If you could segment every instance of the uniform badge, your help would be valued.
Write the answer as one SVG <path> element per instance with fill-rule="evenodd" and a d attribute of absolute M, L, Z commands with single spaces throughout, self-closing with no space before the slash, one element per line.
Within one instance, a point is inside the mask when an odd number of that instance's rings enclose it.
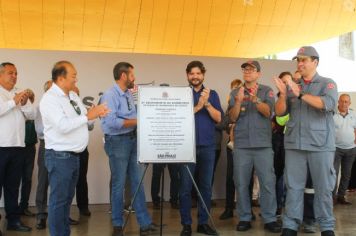
<path fill-rule="evenodd" d="M 328 83 L 327 88 L 330 89 L 334 89 L 335 87 L 336 86 L 332 83 Z"/>

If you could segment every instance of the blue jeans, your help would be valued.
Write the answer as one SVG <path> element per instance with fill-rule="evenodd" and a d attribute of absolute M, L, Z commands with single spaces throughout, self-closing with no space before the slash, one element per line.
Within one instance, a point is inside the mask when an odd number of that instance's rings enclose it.
<path fill-rule="evenodd" d="M 111 195 L 112 205 L 112 222 L 113 226 L 123 226 L 124 223 L 123 216 L 124 198 L 123 200 L 126 177 L 127 174 L 129 178 L 131 186 L 131 196 L 133 196 L 138 187 L 143 172 L 140 165 L 137 162 L 137 137 L 120 135 L 105 135 L 105 151 L 109 158 L 109 163 L 111 172 L 112 184 L 112 191 Z M 141 228 L 150 225 L 152 222 L 147 210 L 144 190 L 143 185 L 141 185 L 137 194 L 133 207 L 135 209 L 137 220 Z"/>
<path fill-rule="evenodd" d="M 204 201 L 210 211 L 212 191 L 212 181 L 213 171 L 215 159 L 215 144 L 210 146 L 196 146 L 196 163 L 191 163 L 187 164 L 189 168 L 191 173 L 194 174 L 196 168 L 198 168 L 199 176 L 199 185 L 198 187 Z M 181 225 L 192 225 L 191 210 L 192 203 L 191 198 L 192 180 L 184 164 L 183 166 L 182 164 L 180 174 L 181 172 L 181 182 L 180 193 L 179 197 L 180 199 L 180 203 Z M 207 224 L 209 217 L 204 208 L 198 197 L 198 224 Z"/>
<path fill-rule="evenodd" d="M 50 191 L 48 213 L 48 219 L 50 235 L 53 236 L 70 236 L 70 227 L 69 222 L 70 208 L 75 191 L 75 187 L 77 183 L 79 171 L 79 155 L 74 154 L 74 153 L 57 151 L 46 149 L 45 154 L 45 164 L 48 171 Z"/>

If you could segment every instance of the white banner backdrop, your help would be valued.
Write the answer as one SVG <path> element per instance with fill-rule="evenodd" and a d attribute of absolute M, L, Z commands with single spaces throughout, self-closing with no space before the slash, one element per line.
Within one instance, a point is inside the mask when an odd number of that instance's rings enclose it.
<path fill-rule="evenodd" d="M 42 98 L 44 81 L 51 79 L 51 70 L 54 63 L 60 60 L 70 60 L 76 68 L 78 73 L 78 86 L 80 90 L 80 95 L 85 105 L 96 104 L 103 91 L 109 88 L 114 84 L 113 73 L 113 66 L 120 61 L 127 61 L 134 65 L 137 84 L 153 83 L 157 85 L 164 83 L 173 86 L 188 86 L 185 70 L 188 63 L 193 60 L 201 60 L 207 69 L 204 85 L 217 91 L 224 109 L 226 108 L 228 95 L 230 90 L 230 83 L 233 79 L 242 78 L 240 65 L 247 59 L 231 58 L 201 57 L 135 54 L 123 53 L 70 52 L 62 51 L 45 51 L 0 49 L 0 62 L 10 61 L 16 65 L 18 72 L 17 87 L 24 89 L 31 88 L 35 93 L 36 97 L 35 104 Z M 100 122 L 96 120 L 94 130 L 90 132 L 88 181 L 89 189 L 89 204 L 109 203 L 109 188 L 110 172 L 108 164 L 108 159 L 104 151 L 102 139 L 103 135 L 100 126 Z M 295 62 L 290 61 L 260 60 L 262 71 L 261 83 L 269 85 L 274 89 L 272 77 L 283 71 L 294 71 L 296 67 Z M 213 198 L 225 198 L 225 177 L 226 173 L 225 150 L 225 144 L 223 140 L 221 156 L 217 168 L 213 190 Z M 150 167 L 145 176 L 144 184 L 147 201 L 151 200 L 150 192 L 151 182 L 151 169 Z M 30 200 L 30 205 L 34 205 L 35 191 L 37 184 L 37 167 L 35 163 L 32 190 Z M 169 176 L 166 172 L 165 199 L 169 200 Z M 1 207 L 3 204 L 3 197 L 0 202 Z"/>

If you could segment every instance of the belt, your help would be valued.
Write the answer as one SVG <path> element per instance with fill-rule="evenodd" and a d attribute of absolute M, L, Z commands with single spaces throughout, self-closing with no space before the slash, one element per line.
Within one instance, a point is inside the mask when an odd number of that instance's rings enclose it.
<path fill-rule="evenodd" d="M 105 134 L 105 137 L 116 136 L 123 136 L 132 137 L 136 137 L 137 135 L 137 131 L 135 130 L 137 129 L 133 130 L 129 132 L 121 134 L 112 135 L 108 134 Z"/>
<path fill-rule="evenodd" d="M 68 154 L 79 156 L 80 154 L 80 153 L 69 151 L 63 151 L 66 153 L 70 153 Z"/>
<path fill-rule="evenodd" d="M 58 152 L 68 153 L 69 154 L 78 156 L 81 154 L 76 152 L 70 151 L 56 151 L 52 149 L 46 149 L 48 150 Z"/>
<path fill-rule="evenodd" d="M 127 133 L 117 135 L 119 136 L 123 136 L 136 137 L 137 135 L 137 131 L 135 130 L 137 129 L 133 130 Z"/>

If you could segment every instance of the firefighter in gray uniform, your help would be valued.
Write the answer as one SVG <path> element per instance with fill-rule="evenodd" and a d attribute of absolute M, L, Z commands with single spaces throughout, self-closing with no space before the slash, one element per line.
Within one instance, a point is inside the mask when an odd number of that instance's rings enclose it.
<path fill-rule="evenodd" d="M 261 213 L 266 229 L 272 232 L 277 233 L 281 231 L 281 227 L 276 221 L 276 206 L 275 183 L 275 176 L 273 164 L 272 135 L 271 121 L 270 119 L 273 109 L 275 100 L 273 91 L 270 87 L 257 83 L 261 75 L 261 69 L 260 64 L 256 61 L 249 61 L 241 65 L 245 85 L 240 88 L 233 90 L 230 95 L 229 108 L 229 115 L 231 120 L 236 122 L 234 133 L 234 154 L 233 158 L 234 170 L 234 180 L 236 189 L 238 193 L 237 210 L 240 221 L 235 229 L 238 231 L 245 231 L 251 228 L 251 221 L 252 217 L 251 210 L 251 197 L 249 193 L 249 187 L 253 166 L 260 181 L 261 192 L 260 201 L 261 209 Z"/>
<path fill-rule="evenodd" d="M 279 78 L 274 78 L 276 86 L 280 94 L 275 106 L 276 115 L 280 116 L 289 113 L 291 119 L 286 123 L 285 142 L 285 179 L 287 190 L 287 195 L 285 211 L 283 217 L 283 236 L 297 235 L 298 226 L 302 222 L 303 216 L 303 195 L 307 177 L 307 168 L 309 168 L 315 190 L 314 205 L 315 217 L 320 226 L 322 236 L 333 236 L 335 220 L 333 216 L 333 205 L 332 192 L 335 185 L 336 176 L 333 165 L 335 146 L 335 130 L 333 118 L 333 114 L 337 103 L 337 86 L 333 80 L 320 76 L 316 71 L 319 61 L 319 55 L 313 47 L 307 46 L 300 48 L 297 54 L 293 59 L 297 59 L 297 67 L 302 76 L 299 89 L 289 89 L 295 85 L 292 80 L 287 81 L 287 86 Z"/>

